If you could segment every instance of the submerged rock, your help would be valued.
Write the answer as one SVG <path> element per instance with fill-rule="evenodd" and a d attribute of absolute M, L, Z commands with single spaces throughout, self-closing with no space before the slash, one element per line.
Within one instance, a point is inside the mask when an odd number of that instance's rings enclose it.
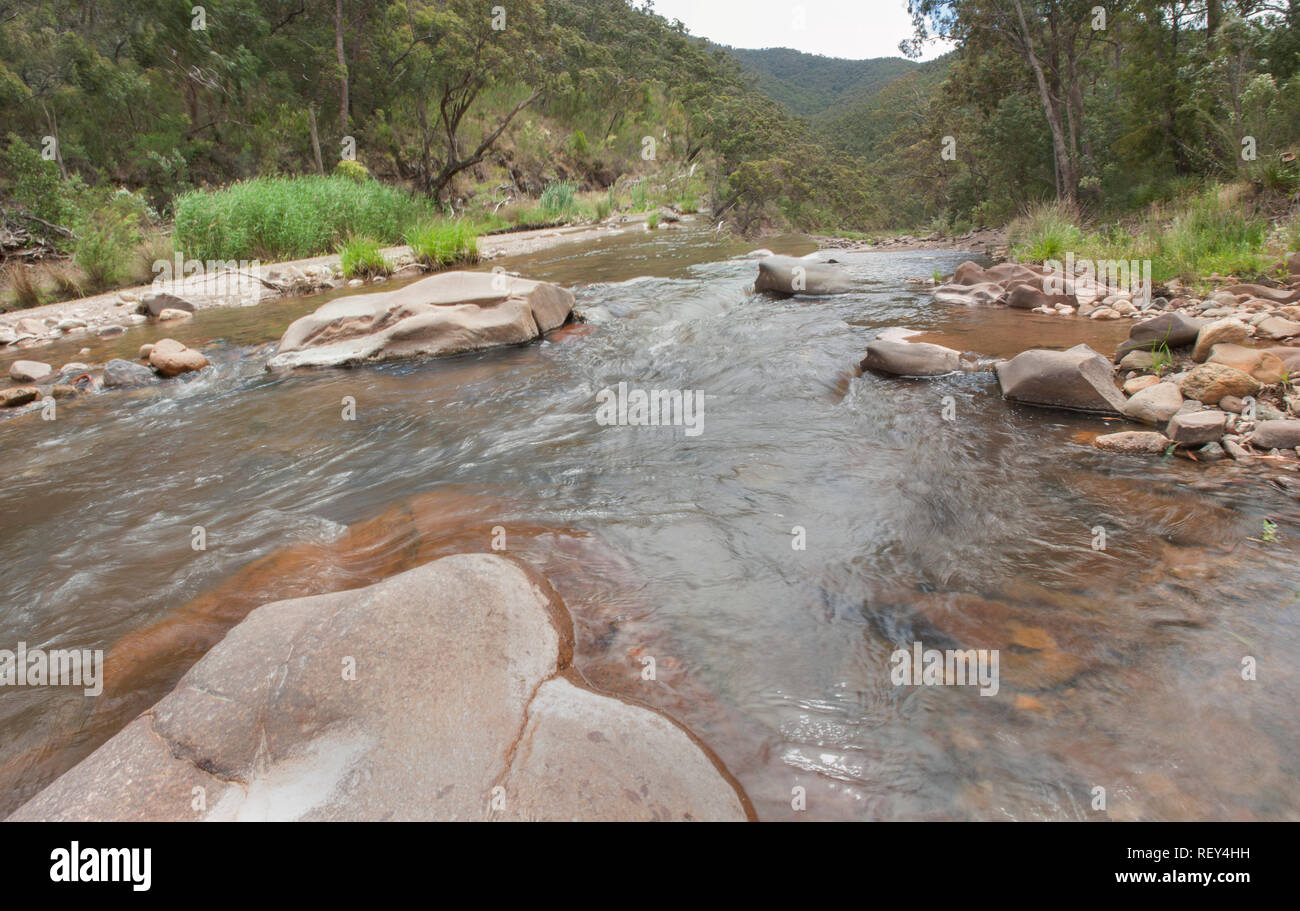
<path fill-rule="evenodd" d="M 1100 435 L 1093 440 L 1096 448 L 1106 451 L 1133 454 L 1160 454 L 1165 452 L 1172 443 L 1164 434 L 1156 432 L 1132 431 L 1126 431 Z"/>
<path fill-rule="evenodd" d="M 31 387 L 13 387 L 0 390 L 0 408 L 6 408 L 17 407 L 28 404 L 35 400 L 39 393 L 38 389 Z"/>
<path fill-rule="evenodd" d="M 1006 289 L 999 284 L 991 282 L 983 282 L 969 285 L 956 283 L 945 284 L 935 289 L 933 293 L 936 301 L 940 303 L 970 306 L 994 305 L 1005 303 L 1007 296 Z"/>
<path fill-rule="evenodd" d="M 852 282 L 847 272 L 838 265 L 819 262 L 788 256 L 771 256 L 760 261 L 758 277 L 755 282 L 755 291 L 789 295 L 826 295 L 844 293 L 853 289 Z"/>
<path fill-rule="evenodd" d="M 103 374 L 103 384 L 105 388 L 129 387 L 147 385 L 156 381 L 155 373 L 145 366 L 120 359 L 112 359 L 105 366 Z"/>
<path fill-rule="evenodd" d="M 960 352 L 935 344 L 877 339 L 867 345 L 866 354 L 860 365 L 863 370 L 870 370 L 903 377 L 929 377 L 949 374 L 960 370 Z"/>
<path fill-rule="evenodd" d="M 590 691 L 567 672 L 573 649 L 572 621 L 546 581 L 522 564 L 492 554 L 448 556 L 362 589 L 271 603 L 256 609 L 186 674 L 170 694 L 14 813 L 15 820 L 527 820 L 745 820 L 748 801 L 711 756 L 673 721 L 653 711 Z M 194 788 L 206 792 L 206 807 L 193 809 Z"/>
<path fill-rule="evenodd" d="M 1125 405 L 1124 396 L 1115 385 L 1112 364 L 1089 346 L 1081 344 L 1066 351 L 1031 349 L 997 365 L 996 370 L 1003 395 L 1010 399 L 1029 404 L 1100 413 L 1121 413 Z"/>
<path fill-rule="evenodd" d="M 496 273 L 450 272 L 432 276 L 392 291 L 337 298 L 291 324 L 281 338 L 277 355 L 269 361 L 268 368 L 342 365 L 416 356 L 441 356 L 499 346 L 522 344 L 566 323 L 574 305 L 574 294 L 560 286 Z"/>

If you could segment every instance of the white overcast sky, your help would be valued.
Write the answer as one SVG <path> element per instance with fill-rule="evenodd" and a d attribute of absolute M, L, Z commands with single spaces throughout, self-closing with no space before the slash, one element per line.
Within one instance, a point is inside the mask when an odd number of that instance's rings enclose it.
<path fill-rule="evenodd" d="M 705 37 L 721 44 L 744 48 L 788 47 L 810 53 L 853 59 L 901 55 L 897 44 L 913 35 L 906 0 L 654 0 L 654 11 L 669 20 L 680 19 L 694 35 Z M 928 46 L 924 60 L 943 54 L 944 47 Z"/>

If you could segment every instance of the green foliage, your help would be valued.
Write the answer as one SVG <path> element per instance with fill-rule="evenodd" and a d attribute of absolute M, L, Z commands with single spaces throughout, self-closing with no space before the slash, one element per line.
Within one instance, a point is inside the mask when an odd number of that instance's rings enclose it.
<path fill-rule="evenodd" d="M 368 169 L 358 161 L 347 159 L 342 159 L 336 164 L 334 171 L 336 175 L 347 178 L 359 183 L 363 183 L 371 179 Z"/>
<path fill-rule="evenodd" d="M 408 228 L 430 213 L 430 202 L 375 181 L 359 183 L 345 176 L 290 178 L 262 178 L 239 182 L 217 191 L 194 191 L 181 196 L 175 204 L 177 246 L 189 257 L 204 259 L 259 259 L 267 261 L 310 257 L 330 252 L 351 236 L 365 236 L 385 245 L 399 244 Z"/>
<path fill-rule="evenodd" d="M 368 278 L 389 274 L 392 268 L 382 254 L 380 244 L 372 239 L 363 237 L 354 237 L 346 240 L 339 251 L 341 269 L 346 278 Z"/>
<path fill-rule="evenodd" d="M 57 163 L 43 158 L 40 153 L 10 131 L 4 146 L 0 147 L 0 202 L 7 200 L 32 215 L 66 228 L 71 228 L 80 217 L 86 189 L 79 179 L 62 181 Z"/>
<path fill-rule="evenodd" d="M 540 199 L 540 207 L 543 212 L 552 217 L 571 214 L 575 209 L 576 186 L 570 181 L 560 181 L 549 184 L 544 190 Z"/>
<path fill-rule="evenodd" d="M 419 224 L 408 233 L 406 241 L 410 246 L 417 261 L 430 268 L 444 268 L 451 265 L 476 262 L 478 258 L 478 230 L 464 219 L 451 220 L 431 220 Z"/>
<path fill-rule="evenodd" d="M 650 230 L 654 230 L 658 228 L 660 221 L 660 214 L 657 212 L 652 212 L 648 217 L 646 221 L 646 227 Z"/>
<path fill-rule="evenodd" d="M 1164 281 L 1175 277 L 1190 280 L 1216 272 L 1249 276 L 1265 270 L 1272 257 L 1266 251 L 1268 220 L 1253 207 L 1246 188 L 1238 184 L 1208 189 L 1171 203 L 1153 205 L 1130 225 L 1099 231 L 1085 232 L 1070 208 L 1059 204 L 1039 204 L 1012 225 L 1009 232 L 1014 256 L 1025 261 L 1061 260 L 1068 251 L 1078 259 L 1132 261 L 1150 260 L 1153 280 Z"/>
<path fill-rule="evenodd" d="M 759 50 L 724 48 L 726 52 L 737 60 L 741 67 L 755 78 L 758 89 L 798 115 L 811 116 L 825 111 L 868 100 L 888 84 L 919 67 L 915 62 L 898 57 L 849 60 L 805 53 L 787 48 L 771 48 Z"/>
<path fill-rule="evenodd" d="M 85 276 L 88 287 L 97 291 L 119 286 L 134 278 L 138 273 L 136 253 L 143 239 L 142 232 L 150 220 L 150 212 L 142 197 L 123 190 L 114 194 L 103 203 L 89 210 L 78 224 L 73 261 Z"/>

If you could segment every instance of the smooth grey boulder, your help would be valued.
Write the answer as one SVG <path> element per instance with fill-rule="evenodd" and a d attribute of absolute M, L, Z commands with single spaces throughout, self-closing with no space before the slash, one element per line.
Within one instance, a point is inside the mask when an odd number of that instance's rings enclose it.
<path fill-rule="evenodd" d="M 268 363 L 268 368 L 345 365 L 416 356 L 443 356 L 498 346 L 522 344 L 567 322 L 575 301 L 573 293 L 556 285 L 496 273 L 448 272 L 427 278 L 393 291 L 339 297 L 291 324 L 279 342 L 278 352 Z"/>
<path fill-rule="evenodd" d="M 787 295 L 827 295 L 843 293 L 852 290 L 853 284 L 847 272 L 838 265 L 788 256 L 772 256 L 759 261 L 759 271 L 755 284 L 755 291 Z"/>
<path fill-rule="evenodd" d="M 50 376 L 53 372 L 51 366 L 45 363 L 27 360 L 16 360 L 10 365 L 8 373 L 10 378 L 16 382 L 23 383 L 36 382 Z"/>
<path fill-rule="evenodd" d="M 960 369 L 960 353 L 956 350 L 933 344 L 876 339 L 867 345 L 865 357 L 861 362 L 861 369 L 906 377 L 930 377 L 950 374 Z"/>
<path fill-rule="evenodd" d="M 1259 449 L 1287 449 L 1300 447 L 1300 420 L 1264 420 L 1255 425 L 1254 430 L 1247 436 L 1247 442 Z"/>
<path fill-rule="evenodd" d="M 1175 348 L 1194 344 L 1202 327 L 1211 321 L 1206 319 L 1189 317 L 1179 312 L 1163 313 L 1148 320 L 1140 321 L 1131 327 L 1129 338 L 1118 347 L 1115 354 L 1115 360 L 1120 361 L 1127 352 L 1135 350 L 1152 350 L 1164 346 Z"/>
<path fill-rule="evenodd" d="M 1121 413 L 1126 403 L 1124 396 L 1115 384 L 1112 365 L 1106 358 L 1086 345 L 1081 344 L 1064 351 L 1033 349 L 1023 352 L 1010 360 L 999 363 L 995 368 L 1003 395 L 1009 399 L 1028 404 L 1099 413 Z"/>
<path fill-rule="evenodd" d="M 467 554 L 442 558 L 365 588 L 271 603 L 254 610 L 182 678 L 173 691 L 13 814 L 13 820 L 742 820 L 752 816 L 746 798 L 713 757 L 676 723 L 657 712 L 589 690 L 572 670 L 573 635 L 570 615 L 543 577 L 521 563 L 493 554 Z M 195 809 L 196 787 L 206 796 L 201 808 Z"/>
<path fill-rule="evenodd" d="M 173 309 L 193 313 L 197 309 L 193 302 L 164 291 L 149 291 L 142 296 L 136 311 L 157 318 L 164 310 Z"/>
<path fill-rule="evenodd" d="M 103 384 L 106 388 L 127 387 L 147 385 L 156 381 L 157 377 L 151 369 L 145 366 L 120 359 L 111 359 L 105 366 L 103 373 Z"/>
<path fill-rule="evenodd" d="M 1126 403 L 1123 409 L 1124 416 L 1136 421 L 1152 425 L 1165 425 L 1179 410 L 1185 401 L 1177 384 L 1170 382 L 1160 382 L 1147 387 L 1134 394 Z"/>

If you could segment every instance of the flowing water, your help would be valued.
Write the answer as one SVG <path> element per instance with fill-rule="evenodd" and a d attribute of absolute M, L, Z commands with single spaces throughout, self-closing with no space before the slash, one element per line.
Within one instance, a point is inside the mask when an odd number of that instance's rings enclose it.
<path fill-rule="evenodd" d="M 444 553 L 489 550 L 494 528 L 549 576 L 576 618 L 578 668 L 595 684 L 665 709 L 703 737 L 745 786 L 761 817 L 832 819 L 1069 819 L 1300 818 L 1300 722 L 1296 719 L 1299 574 L 1290 542 L 1300 535 L 1300 508 L 1287 492 L 1229 466 L 1099 454 L 1088 442 L 1108 421 L 1005 403 L 990 372 L 913 382 L 856 373 L 866 342 L 884 326 L 915 327 L 952 346 L 992 356 L 1086 341 L 1109 352 L 1128 326 L 938 305 L 903 279 L 952 269 L 966 256 L 952 252 L 836 253 L 862 282 L 852 295 L 776 300 L 747 293 L 757 269 L 742 245 L 701 231 L 661 231 L 548 250 L 501 265 L 576 288 L 581 306 L 608 311 L 603 324 L 567 327 L 541 343 L 448 359 L 277 375 L 265 373 L 266 344 L 321 298 L 200 314 L 169 333 L 208 350 L 217 370 L 150 389 L 104 393 L 61 404 L 55 422 L 31 414 L 0 421 L 5 478 L 0 491 L 0 644 L 108 650 L 105 694 L 95 699 L 54 687 L 0 690 L 0 813 L 10 810 L 149 706 L 248 609 L 272 599 L 366 584 Z M 890 653 L 919 641 L 927 647 L 999 649 L 1000 691 L 990 697 L 969 686 L 893 686 Z M 595 394 L 625 381 L 632 388 L 703 391 L 703 429 L 598 425 Z M 139 328 L 76 357 L 79 341 L 38 353 L 53 363 L 128 355 L 157 331 Z M 813 245 L 788 237 L 769 245 L 799 255 Z M 345 396 L 356 399 L 356 421 L 341 419 Z M 1257 662 L 1258 680 L 1241 679 L 1246 656 Z M 1260 533 L 1266 518 L 1276 523 L 1278 544 Z M 206 550 L 191 547 L 195 525 L 206 533 Z M 657 679 L 641 679 L 649 656 Z"/>

